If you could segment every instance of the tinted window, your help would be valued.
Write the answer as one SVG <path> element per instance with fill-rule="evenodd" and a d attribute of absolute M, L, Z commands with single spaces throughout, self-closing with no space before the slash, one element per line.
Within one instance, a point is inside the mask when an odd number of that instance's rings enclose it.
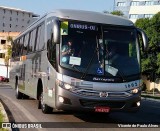
<path fill-rule="evenodd" d="M 29 37 L 29 33 L 25 35 L 24 40 L 23 55 L 26 55 L 27 54 L 27 50 Z"/>
<path fill-rule="evenodd" d="M 16 53 L 15 51 L 17 57 L 18 56 L 20 55 L 20 49 L 21 51 L 20 46 L 20 41 L 19 38 L 15 44 L 17 45 L 15 45 L 16 47 Z"/>
<path fill-rule="evenodd" d="M 39 26 L 38 28 L 37 37 L 36 50 L 37 52 L 39 50 L 39 46 L 40 42 L 41 32 L 42 26 Z"/>
<path fill-rule="evenodd" d="M 35 40 L 34 51 L 36 51 L 37 45 L 37 44 L 39 37 L 38 38 L 40 27 L 37 27 L 35 36 Z"/>
<path fill-rule="evenodd" d="M 37 39 L 36 42 L 37 40 L 36 44 L 36 48 L 35 46 L 36 51 L 44 49 L 45 44 L 44 43 L 44 38 L 45 32 L 44 34 L 45 30 L 44 32 L 45 27 L 44 24 L 38 27 L 37 35 Z"/>
<path fill-rule="evenodd" d="M 36 29 L 32 31 L 30 35 L 29 49 L 29 53 L 30 52 L 34 51 L 35 39 L 36 33 Z"/>
<path fill-rule="evenodd" d="M 40 36 L 39 43 L 38 50 L 43 50 L 45 46 L 44 40 L 45 32 L 45 25 L 43 24 L 41 28 Z"/>
<path fill-rule="evenodd" d="M 15 43 L 16 41 L 13 42 L 12 51 L 12 56 L 14 59 L 15 55 Z"/>
<path fill-rule="evenodd" d="M 56 44 L 53 43 L 53 24 L 52 20 L 53 22 L 52 18 L 53 20 L 52 16 L 51 18 L 48 18 L 47 21 L 48 25 L 47 23 L 47 51 L 48 51 L 47 55 L 50 62 L 53 66 L 54 67 L 56 67 Z"/>
<path fill-rule="evenodd" d="M 24 40 L 24 35 L 20 40 L 20 49 L 21 47 L 20 55 L 24 54 L 23 53 Z"/>

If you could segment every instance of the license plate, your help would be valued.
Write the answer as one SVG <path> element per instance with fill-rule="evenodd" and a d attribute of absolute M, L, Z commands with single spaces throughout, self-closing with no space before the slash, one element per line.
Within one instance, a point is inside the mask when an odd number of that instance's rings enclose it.
<path fill-rule="evenodd" d="M 103 112 L 107 113 L 110 112 L 110 108 L 108 107 L 95 107 L 95 112 Z"/>

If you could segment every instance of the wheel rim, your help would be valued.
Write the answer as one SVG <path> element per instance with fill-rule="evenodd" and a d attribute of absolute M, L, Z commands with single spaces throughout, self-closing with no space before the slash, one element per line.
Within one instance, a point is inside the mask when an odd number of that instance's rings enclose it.
<path fill-rule="evenodd" d="M 19 91 L 18 90 L 18 84 L 16 87 L 16 92 L 17 96 Z"/>
<path fill-rule="evenodd" d="M 41 107 L 43 111 L 45 108 L 45 106 L 43 98 L 43 91 L 41 94 L 40 100 L 41 98 Z"/>

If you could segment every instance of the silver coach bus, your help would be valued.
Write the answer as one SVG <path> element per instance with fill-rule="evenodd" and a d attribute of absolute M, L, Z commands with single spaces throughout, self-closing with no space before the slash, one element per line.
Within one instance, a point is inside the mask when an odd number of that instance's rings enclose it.
<path fill-rule="evenodd" d="M 147 38 L 145 34 L 142 30 L 136 28 L 131 21 L 128 20 L 121 17 L 96 12 L 72 10 L 58 10 L 47 14 L 32 24 L 15 39 L 13 43 L 10 76 L 11 85 L 16 89 L 16 99 L 22 99 L 32 97 L 39 101 L 38 106 L 39 110 L 41 108 L 43 113 L 49 113 L 53 111 L 53 109 L 64 110 L 82 111 L 101 112 L 122 111 L 136 111 L 140 108 L 141 94 L 140 46 L 141 42 L 143 51 L 147 50 Z"/>

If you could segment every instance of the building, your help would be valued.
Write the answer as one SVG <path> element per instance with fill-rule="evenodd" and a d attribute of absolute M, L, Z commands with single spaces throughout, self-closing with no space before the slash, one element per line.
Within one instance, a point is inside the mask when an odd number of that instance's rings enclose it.
<path fill-rule="evenodd" d="M 151 18 L 152 16 L 160 11 L 160 0 L 115 0 L 114 9 L 115 10 L 119 10 L 123 12 L 125 17 L 129 19 L 134 22 L 138 19 L 141 18 Z"/>
<path fill-rule="evenodd" d="M 9 61 L 7 61 L 8 57 L 8 48 L 11 47 L 11 42 L 7 41 L 8 37 L 11 37 L 13 40 L 17 35 L 18 37 L 19 33 L 36 20 L 39 16 L 31 12 L 19 9 L 12 8 L 8 7 L 0 6 L 0 76 L 9 77 Z"/>
<path fill-rule="evenodd" d="M 0 76 L 8 77 L 9 75 L 9 69 L 8 64 L 9 66 L 9 61 L 6 61 L 6 58 L 8 58 L 8 48 L 11 47 L 11 41 L 7 41 L 7 38 L 10 37 L 13 39 L 18 35 L 19 35 L 20 32 L 0 32 Z"/>
<path fill-rule="evenodd" d="M 13 8 L 8 7 L 0 6 L 0 32 L 19 32 L 23 30 L 39 17 L 39 15 L 37 15 L 31 12 L 19 9 Z"/>

